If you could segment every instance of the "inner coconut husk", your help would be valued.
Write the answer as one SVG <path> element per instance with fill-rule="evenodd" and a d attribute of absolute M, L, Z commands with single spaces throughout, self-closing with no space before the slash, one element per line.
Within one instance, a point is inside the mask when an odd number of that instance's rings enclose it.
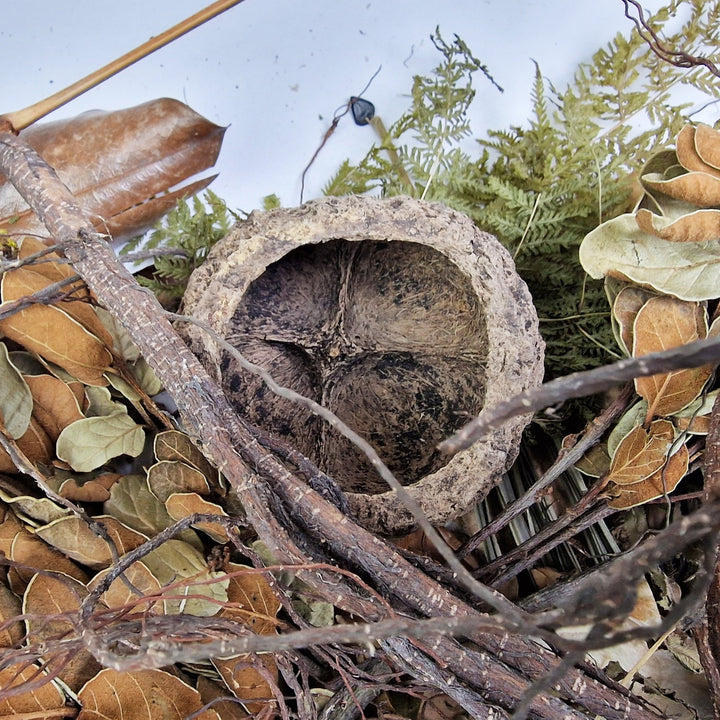
<path fill-rule="evenodd" d="M 295 209 L 255 213 L 215 247 L 206 263 L 193 274 L 185 297 L 185 311 L 204 320 L 252 362 L 266 369 L 277 382 L 321 403 L 371 443 L 385 463 L 417 499 L 432 522 L 442 522 L 462 513 L 493 486 L 515 457 L 526 418 L 516 419 L 472 448 L 451 459 L 440 454 L 435 447 L 484 407 L 540 381 L 542 373 L 542 343 L 527 288 L 514 271 L 510 257 L 494 238 L 477 230 L 469 219 L 442 206 L 404 198 L 387 200 L 352 197 L 319 200 Z M 414 520 L 360 451 L 332 427 L 303 408 L 272 393 L 258 377 L 240 368 L 235 359 L 195 328 L 182 330 L 243 417 L 292 444 L 338 482 L 359 522 L 376 531 L 391 535 L 412 528 Z"/>

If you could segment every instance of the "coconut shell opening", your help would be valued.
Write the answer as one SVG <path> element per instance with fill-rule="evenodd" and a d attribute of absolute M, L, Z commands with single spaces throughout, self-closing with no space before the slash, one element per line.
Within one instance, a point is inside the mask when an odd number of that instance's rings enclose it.
<path fill-rule="evenodd" d="M 438 454 L 437 444 L 480 412 L 482 408 L 541 380 L 543 347 L 530 297 L 506 252 L 493 237 L 481 232 L 464 216 L 439 205 L 402 198 L 383 200 L 353 197 L 318 200 L 295 209 L 255 213 L 214 248 L 207 262 L 193 274 L 185 298 L 185 310 L 205 321 L 252 362 L 264 368 L 279 383 L 323 404 L 371 443 L 386 464 L 415 497 L 434 523 L 458 516 L 493 486 L 515 457 L 526 418 L 516 419 L 471 449 L 451 458 Z M 234 358 L 196 328 L 181 330 L 220 383 L 239 413 L 262 428 L 285 439 L 336 480 L 346 494 L 358 520 L 370 528 L 387 534 L 412 528 L 415 521 L 356 447 L 317 416 L 270 391 L 260 378 L 240 368 Z"/>

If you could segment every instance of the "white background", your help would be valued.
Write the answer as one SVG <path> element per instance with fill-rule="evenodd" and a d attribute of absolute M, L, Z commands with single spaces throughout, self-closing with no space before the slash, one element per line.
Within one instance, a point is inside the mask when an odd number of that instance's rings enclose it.
<path fill-rule="evenodd" d="M 535 59 L 546 77 L 561 89 L 571 78 L 579 62 L 586 61 L 618 31 L 631 32 L 620 0 L 248 0 L 147 58 L 51 115 L 49 119 L 72 116 L 89 109 L 118 109 L 165 96 L 180 99 L 213 122 L 229 126 L 217 168 L 221 175 L 211 187 L 235 209 L 247 211 L 259 206 L 263 196 L 275 192 L 286 206 L 298 203 L 301 174 L 328 127 L 335 109 L 360 92 L 380 65 L 382 69 L 365 94 L 388 126 L 406 107 L 413 74 L 427 74 L 442 58 L 428 38 L 437 25 L 448 42 L 457 32 L 505 90 L 502 95 L 477 73 L 472 122 L 475 135 L 527 122 Z M 202 8 L 203 0 L 0 0 L 0 113 L 20 109 L 69 84 Z M 306 199 L 316 196 L 344 157 L 361 158 L 375 137 L 370 127 L 357 127 L 347 115 L 307 176 Z M 659 8 L 661 0 L 649 0 L 648 9 Z"/>

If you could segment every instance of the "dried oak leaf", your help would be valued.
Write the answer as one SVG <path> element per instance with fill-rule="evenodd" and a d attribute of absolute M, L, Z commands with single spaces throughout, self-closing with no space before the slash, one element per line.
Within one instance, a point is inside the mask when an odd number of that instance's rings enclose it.
<path fill-rule="evenodd" d="M 31 417 L 30 423 L 25 433 L 16 442 L 17 446 L 31 462 L 49 465 L 55 457 L 54 444 L 50 438 L 35 418 Z M 14 462 L 3 448 L 0 448 L 0 472 L 16 473 L 17 469 Z"/>
<path fill-rule="evenodd" d="M 19 621 L 15 620 L 22 612 L 21 602 L 18 596 L 10 590 L 6 584 L 0 582 L 0 648 L 10 648 L 20 643 L 24 636 L 24 631 Z"/>
<path fill-rule="evenodd" d="M 633 285 L 627 285 L 619 291 L 612 303 L 612 319 L 617 325 L 617 335 L 618 343 L 628 356 L 632 353 L 633 341 L 633 326 L 638 312 L 653 295 L 649 290 Z"/>
<path fill-rule="evenodd" d="M 680 346 L 707 337 L 707 318 L 705 308 L 697 302 L 689 302 L 665 295 L 652 298 L 638 311 L 633 328 L 633 356 L 638 357 Z M 656 416 L 666 417 L 679 411 L 698 397 L 713 371 L 713 365 L 675 371 L 635 379 L 636 392 L 648 402 L 647 421 Z"/>
<path fill-rule="evenodd" d="M 155 436 L 154 447 L 155 458 L 159 461 L 167 460 L 172 461 L 181 461 L 199 470 L 205 478 L 213 480 L 213 484 L 217 484 L 217 471 L 194 444 L 186 434 L 176 430 L 168 430 L 159 433 Z"/>
<path fill-rule="evenodd" d="M 22 132 L 22 136 L 57 172 L 100 231 L 112 235 L 116 240 L 135 237 L 150 227 L 175 205 L 178 199 L 198 192 L 210 183 L 214 177 L 199 180 L 176 190 L 171 189 L 215 164 L 225 129 L 210 122 L 179 101 L 165 98 L 151 101 L 138 106 L 111 112 L 92 111 L 71 119 L 35 125 Z M 0 226 L 15 232 L 45 233 L 44 228 L 9 183 L 0 183 Z"/>
<path fill-rule="evenodd" d="M 109 668 L 103 670 L 85 684 L 78 694 L 81 707 L 77 720 L 127 720 L 130 716 L 134 720 L 183 720 L 190 715 L 199 720 L 220 720 L 216 712 L 210 709 L 195 715 L 203 706 L 200 694 L 177 677 L 165 671 L 154 669 L 129 672 L 120 672 Z"/>
<path fill-rule="evenodd" d="M 120 577 L 115 579 L 100 599 L 103 604 L 110 608 L 120 608 L 137 607 L 141 612 L 149 611 L 155 614 L 165 614 L 166 610 L 165 603 L 161 598 L 161 583 L 142 561 L 137 561 L 124 571 L 124 577 L 137 589 L 142 593 L 142 597 L 132 590 L 128 586 Z M 87 586 L 91 590 L 104 579 L 110 569 L 100 571 Z M 142 599 L 149 596 L 153 597 L 153 601 L 147 602 Z"/>

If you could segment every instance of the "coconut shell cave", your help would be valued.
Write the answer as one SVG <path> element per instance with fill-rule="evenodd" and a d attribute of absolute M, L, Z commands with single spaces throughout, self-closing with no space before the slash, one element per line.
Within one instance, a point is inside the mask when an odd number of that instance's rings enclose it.
<path fill-rule="evenodd" d="M 471 448 L 451 458 L 439 454 L 435 446 L 484 408 L 542 380 L 543 346 L 529 292 L 516 273 L 509 255 L 495 238 L 478 230 L 468 218 L 443 206 L 404 198 L 326 198 L 295 208 L 253 213 L 213 249 L 206 263 L 193 273 L 185 297 L 185 312 L 205 321 L 249 360 L 269 372 L 275 380 L 329 408 L 370 443 L 435 524 L 459 516 L 494 486 L 517 454 L 521 432 L 529 418 L 514 419 Z M 239 367 L 236 360 L 196 327 L 182 326 L 181 331 L 242 416 L 293 445 L 334 478 L 346 493 L 355 518 L 367 528 L 387 535 L 412 529 L 415 520 L 356 447 L 321 419 L 269 390 L 260 378 Z"/>

